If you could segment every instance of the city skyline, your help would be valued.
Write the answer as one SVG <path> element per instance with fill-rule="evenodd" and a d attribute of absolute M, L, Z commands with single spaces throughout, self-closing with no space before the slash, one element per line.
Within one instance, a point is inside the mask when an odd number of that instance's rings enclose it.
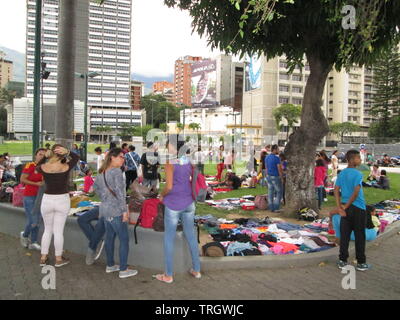
<path fill-rule="evenodd" d="M 174 71 L 174 64 L 176 59 L 182 56 L 188 55 L 211 56 L 219 54 L 219 51 L 213 51 L 207 46 L 206 39 L 202 39 L 195 33 L 192 34 L 191 19 L 187 13 L 176 9 L 169 8 L 163 4 L 163 0 L 137 0 L 132 2 L 132 47 L 134 47 L 131 56 L 131 73 L 148 77 L 170 77 Z M 26 41 L 26 0 L 14 0 L 12 4 L 7 6 L 7 10 L 0 10 L 0 27 L 4 30 L 11 25 L 13 25 L 13 33 L 0 33 L 0 45 L 19 52 L 24 53 L 26 49 L 25 45 Z M 1 0 L 0 7 L 6 7 L 5 0 Z M 149 19 L 148 12 L 151 12 L 153 19 Z"/>

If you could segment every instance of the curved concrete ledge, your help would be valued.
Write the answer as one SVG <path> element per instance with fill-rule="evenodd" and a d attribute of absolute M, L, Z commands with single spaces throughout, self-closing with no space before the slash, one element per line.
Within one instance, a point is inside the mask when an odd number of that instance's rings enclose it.
<path fill-rule="evenodd" d="M 273 255 L 264 256 L 228 257 L 201 257 L 202 271 L 263 268 L 269 269 L 280 268 L 303 267 L 318 264 L 322 262 L 333 262 L 337 261 L 339 253 L 339 246 L 325 251 L 315 253 L 277 256 Z M 129 226 L 130 240 L 130 250 L 128 260 L 129 265 L 140 266 L 146 268 L 158 270 L 162 270 L 164 265 L 163 242 L 163 233 L 138 227 L 137 231 L 138 237 L 138 245 L 134 243 L 133 226 Z M 25 216 L 23 208 L 16 208 L 9 204 L 0 203 L 0 232 L 19 238 L 19 234 L 25 225 Z M 88 242 L 86 238 L 78 225 L 75 217 L 69 217 L 65 226 L 64 239 L 64 245 L 66 250 L 83 255 L 87 254 L 86 253 Z M 185 273 L 191 266 L 191 259 L 188 247 L 182 232 L 177 232 L 177 236 L 175 242 L 174 269 L 176 273 Z M 390 237 L 400 231 L 400 222 L 398 221 L 387 227 L 385 231 L 374 242 L 367 242 L 367 249 L 376 243 Z M 351 260 L 355 255 L 354 242 L 351 242 L 349 251 Z M 115 253 L 116 263 L 118 260 L 118 240 L 116 243 Z M 105 256 L 103 253 L 101 259 L 105 264 Z M 40 234 L 43 232 L 43 227 L 41 227 Z"/>
<path fill-rule="evenodd" d="M 293 255 L 283 255 L 277 256 L 273 255 L 261 256 L 254 256 L 238 257 L 240 256 L 215 258 L 211 257 L 201 257 L 202 266 L 202 270 L 215 270 L 265 268 L 271 269 L 278 268 L 287 268 L 302 267 L 312 265 L 317 265 L 322 262 L 335 262 L 338 260 L 339 252 L 339 246 L 322 252 L 312 253 L 308 253 Z M 367 249 L 377 243 L 377 241 L 381 241 L 390 237 L 400 231 L 400 221 L 397 221 L 387 227 L 384 233 L 380 234 L 375 241 L 367 242 L 366 248 Z M 355 246 L 354 241 L 351 241 L 349 249 L 349 259 L 354 259 L 355 255 Z"/>

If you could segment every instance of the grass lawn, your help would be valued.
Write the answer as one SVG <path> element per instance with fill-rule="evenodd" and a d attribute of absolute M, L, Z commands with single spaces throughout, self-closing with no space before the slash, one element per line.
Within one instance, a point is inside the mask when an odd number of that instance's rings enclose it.
<path fill-rule="evenodd" d="M 390 182 L 391 190 L 383 190 L 372 188 L 363 188 L 367 204 L 373 204 L 385 200 L 397 198 L 400 198 L 400 174 L 390 173 L 388 175 Z M 266 216 L 271 212 L 267 211 L 246 211 L 241 209 L 227 210 L 215 208 L 206 204 L 198 203 L 196 205 L 196 215 L 204 215 L 211 214 L 218 218 L 224 218 L 232 214 L 237 215 L 241 215 L 245 217 L 252 217 L 259 213 L 265 213 Z M 219 193 L 213 198 L 216 200 L 227 198 L 238 198 L 245 195 L 261 195 L 267 193 L 267 188 L 259 185 L 254 189 L 249 189 L 245 188 L 225 193 Z M 332 209 L 336 206 L 334 196 L 328 196 L 328 202 L 323 203 L 322 208 L 324 212 L 330 211 Z M 216 175 L 216 164 L 205 164 L 205 175 Z M 238 163 L 235 169 L 239 175 L 245 171 L 245 164 L 244 162 Z M 363 171 L 364 179 L 365 180 L 369 173 L 368 171 Z M 160 171 L 163 178 L 164 176 L 164 171 Z M 162 182 L 161 189 L 165 186 Z M 93 200 L 99 198 L 95 197 Z"/>
<path fill-rule="evenodd" d="M 10 142 L 5 142 L 4 144 L 0 144 L 0 152 L 1 154 L 7 152 L 9 152 L 12 156 L 16 155 L 20 156 L 27 155 L 31 155 L 32 151 L 32 142 L 17 141 L 14 141 Z M 105 151 L 109 146 L 109 144 L 103 144 L 105 145 L 99 144 L 89 143 L 88 148 L 88 153 L 93 153 L 94 155 L 94 149 L 99 146 L 102 147 L 103 151 Z M 53 146 L 54 142 L 48 142 Z M 79 145 L 81 144 L 77 143 L 79 147 Z"/>

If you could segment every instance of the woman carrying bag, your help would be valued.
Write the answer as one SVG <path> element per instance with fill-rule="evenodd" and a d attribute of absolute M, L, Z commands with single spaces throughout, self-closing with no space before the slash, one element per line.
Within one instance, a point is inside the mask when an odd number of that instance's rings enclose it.
<path fill-rule="evenodd" d="M 128 228 L 129 212 L 126 203 L 126 183 L 121 168 L 124 164 L 125 158 L 121 148 L 111 148 L 108 152 L 104 162 L 100 169 L 94 185 L 94 190 L 101 200 L 99 218 L 104 218 L 105 228 L 106 232 L 105 237 L 105 246 L 107 261 L 106 273 L 119 272 L 119 278 L 125 278 L 134 276 L 139 272 L 136 270 L 129 269 L 127 264 L 129 249 L 129 237 Z M 120 266 L 114 263 L 114 246 L 116 236 L 118 236 L 120 242 L 119 251 Z"/>
<path fill-rule="evenodd" d="M 170 135 L 167 144 L 169 155 L 173 155 L 173 159 L 169 160 L 165 166 L 166 176 L 166 185 L 161 194 L 160 200 L 165 204 L 164 219 L 165 230 L 164 235 L 164 248 L 165 270 L 165 274 L 158 274 L 154 276 L 157 280 L 167 283 L 173 283 L 173 269 L 174 247 L 177 225 L 180 218 L 182 221 L 184 234 L 189 246 L 192 259 L 193 267 L 189 272 L 194 278 L 201 279 L 199 253 L 198 246 L 194 230 L 194 225 L 195 203 L 193 192 L 192 177 L 194 170 L 186 153 L 185 142 L 180 140 L 178 135 Z"/>

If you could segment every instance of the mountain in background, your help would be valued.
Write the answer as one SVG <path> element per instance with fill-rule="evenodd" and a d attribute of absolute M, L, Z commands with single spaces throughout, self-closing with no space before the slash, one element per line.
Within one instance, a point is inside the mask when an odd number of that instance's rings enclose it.
<path fill-rule="evenodd" d="M 5 52 L 6 56 L 5 60 L 9 60 L 13 62 L 13 81 L 16 81 L 25 82 L 26 73 L 25 72 L 25 54 L 8 48 L 4 47 L 0 45 L 0 51 L 1 51 Z"/>
<path fill-rule="evenodd" d="M 173 81 L 174 77 L 172 73 L 171 75 L 164 77 L 148 77 L 143 75 L 137 74 L 132 74 L 131 77 L 132 80 L 136 80 L 139 81 L 144 82 L 145 91 L 145 95 L 149 94 L 152 90 L 152 86 L 154 82 L 161 81 L 167 81 L 173 83 Z"/>

